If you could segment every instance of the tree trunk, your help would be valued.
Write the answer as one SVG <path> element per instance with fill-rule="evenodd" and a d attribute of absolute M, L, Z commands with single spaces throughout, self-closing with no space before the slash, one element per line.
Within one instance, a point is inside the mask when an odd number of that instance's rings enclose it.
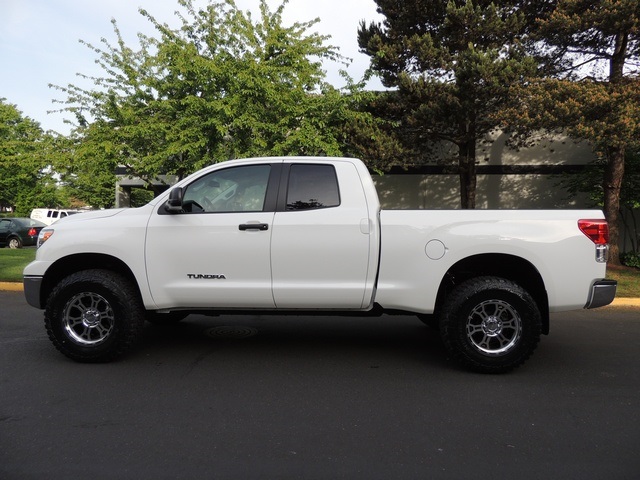
<path fill-rule="evenodd" d="M 625 145 L 610 145 L 607 151 L 607 162 L 603 180 L 604 202 L 604 213 L 609 224 L 610 249 L 609 254 L 609 264 L 620 265 L 619 239 L 620 221 L 620 194 L 624 175 L 625 159 Z M 628 32 L 619 32 L 615 38 L 614 50 L 610 60 L 609 82 L 612 87 L 611 91 L 624 80 L 624 67 L 627 55 L 628 37 Z"/>
<path fill-rule="evenodd" d="M 620 215 L 620 193 L 624 175 L 625 159 L 625 146 L 618 146 L 616 147 L 610 147 L 607 153 L 608 159 L 605 169 L 603 185 L 604 195 L 604 213 L 609 225 L 609 242 L 610 246 L 609 257 L 609 263 L 616 265 L 620 265 L 619 239 Z"/>
<path fill-rule="evenodd" d="M 476 205 L 476 192 L 477 180 L 475 159 L 476 161 L 476 149 L 475 124 L 471 121 L 467 121 L 461 126 L 463 130 L 462 135 L 464 139 L 459 146 L 459 155 L 458 153 L 460 187 L 461 209 L 475 209 Z"/>

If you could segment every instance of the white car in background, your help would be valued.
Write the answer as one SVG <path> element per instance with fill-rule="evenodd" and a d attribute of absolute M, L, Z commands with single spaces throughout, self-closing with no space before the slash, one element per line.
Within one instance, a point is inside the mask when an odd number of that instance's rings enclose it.
<path fill-rule="evenodd" d="M 30 215 L 30 218 L 40 221 L 46 225 L 50 225 L 60 219 L 81 212 L 77 210 L 63 209 L 58 209 L 36 208 L 38 209 L 33 209 Z"/>

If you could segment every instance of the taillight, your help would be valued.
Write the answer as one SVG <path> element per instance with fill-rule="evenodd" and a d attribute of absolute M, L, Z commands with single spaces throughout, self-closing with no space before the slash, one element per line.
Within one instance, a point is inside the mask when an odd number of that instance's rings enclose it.
<path fill-rule="evenodd" d="M 28 232 L 28 236 L 36 236 L 37 234 L 37 232 L 35 228 L 30 228 L 30 230 Z"/>
<path fill-rule="evenodd" d="M 608 243 L 609 239 L 609 232 L 607 220 L 602 219 L 590 220 L 583 219 L 578 221 L 578 225 L 581 231 L 597 245 L 603 245 Z"/>

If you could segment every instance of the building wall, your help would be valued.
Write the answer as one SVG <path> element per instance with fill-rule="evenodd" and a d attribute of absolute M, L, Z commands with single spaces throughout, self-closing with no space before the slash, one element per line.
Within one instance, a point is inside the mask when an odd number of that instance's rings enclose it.
<path fill-rule="evenodd" d="M 536 209 L 559 208 L 585 208 L 586 196 L 571 200 L 560 185 L 560 178 L 563 173 L 574 171 L 592 162 L 595 158 L 588 143 L 574 141 L 565 136 L 557 135 L 548 140 L 540 140 L 533 146 L 516 150 L 507 146 L 508 135 L 497 132 L 486 146 L 479 145 L 477 153 L 478 162 L 476 209 Z M 430 173 L 420 174 L 420 168 L 404 173 L 392 173 L 374 177 L 383 208 L 416 209 L 451 209 L 460 208 L 459 177 L 443 168 L 440 172 L 432 165 Z"/>
<path fill-rule="evenodd" d="M 559 186 L 559 176 L 552 174 L 496 174 L 477 175 L 476 209 L 542 209 L 565 208 L 585 208 L 586 202 L 585 196 L 570 200 L 565 190 Z M 443 174 L 427 174 L 423 175 L 411 174 L 400 175 L 396 174 L 373 176 L 383 209 L 460 209 L 459 179 L 457 175 Z"/>
<path fill-rule="evenodd" d="M 631 210 L 627 209 L 622 212 L 621 236 L 620 243 L 620 250 L 623 252 L 640 252 L 640 209 Z"/>

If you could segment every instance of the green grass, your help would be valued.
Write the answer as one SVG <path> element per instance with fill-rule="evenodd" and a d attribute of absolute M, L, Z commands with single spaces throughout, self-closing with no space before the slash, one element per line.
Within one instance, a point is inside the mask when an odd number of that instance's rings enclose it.
<path fill-rule="evenodd" d="M 624 267 L 608 266 L 607 273 L 607 279 L 618 280 L 618 286 L 616 294 L 616 297 L 625 298 L 640 298 L 640 269 L 628 267 Z"/>
<path fill-rule="evenodd" d="M 26 248 L 18 249 L 0 248 L 0 282 L 22 282 L 22 273 L 25 266 L 35 258 L 36 250 L 35 248 Z"/>
<path fill-rule="evenodd" d="M 13 249 L 3 248 L 0 251 L 0 282 L 22 282 L 22 272 L 25 266 L 35 258 L 36 248 Z M 640 298 L 640 268 L 620 267 L 609 266 L 607 272 L 607 278 L 618 281 L 617 297 L 626 298 Z"/>

